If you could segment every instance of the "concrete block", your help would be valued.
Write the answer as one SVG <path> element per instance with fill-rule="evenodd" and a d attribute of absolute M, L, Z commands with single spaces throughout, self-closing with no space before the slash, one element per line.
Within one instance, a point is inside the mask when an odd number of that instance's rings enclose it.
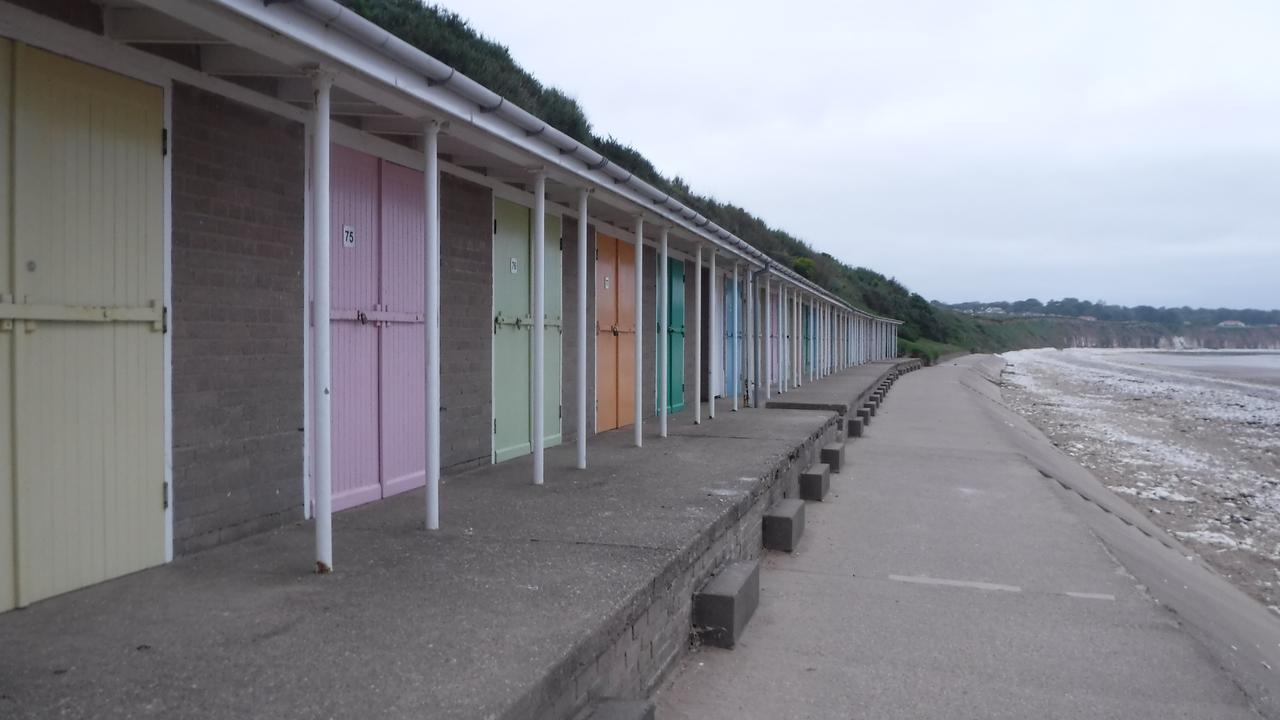
<path fill-rule="evenodd" d="M 820 460 L 829 466 L 831 471 L 839 473 L 844 463 L 844 457 L 845 447 L 843 442 L 837 442 L 825 446 L 821 449 L 820 456 Z"/>
<path fill-rule="evenodd" d="M 846 419 L 846 427 L 848 437 L 861 437 L 863 434 L 863 420 L 860 416 L 856 418 L 850 418 Z"/>
<path fill-rule="evenodd" d="M 766 549 L 793 552 L 804 532 L 805 514 L 805 505 L 803 501 L 795 499 L 783 499 L 767 510 L 763 516 L 762 535 L 763 545 Z"/>
<path fill-rule="evenodd" d="M 733 649 L 759 603 L 759 562 L 754 560 L 731 563 L 709 581 L 693 598 L 693 625 L 699 629 L 700 637 L 705 644 L 728 649 Z"/>
<path fill-rule="evenodd" d="M 799 476 L 799 490 L 801 498 L 807 500 L 820 501 L 824 499 L 829 488 L 830 468 L 826 463 L 815 463 Z"/>
<path fill-rule="evenodd" d="M 586 717 L 587 720 L 654 720 L 656 711 L 654 703 L 643 700 L 627 700 L 608 698 L 596 702 Z"/>
<path fill-rule="evenodd" d="M 863 406 L 868 410 L 871 417 L 874 417 L 877 413 L 876 414 L 877 404 L 870 402 Z"/>
<path fill-rule="evenodd" d="M 865 406 L 857 411 L 857 415 L 864 426 L 870 426 L 871 410 Z"/>

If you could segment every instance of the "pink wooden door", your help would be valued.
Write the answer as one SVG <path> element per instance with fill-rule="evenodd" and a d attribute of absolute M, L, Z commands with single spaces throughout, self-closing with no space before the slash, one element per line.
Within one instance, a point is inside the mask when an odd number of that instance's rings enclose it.
<path fill-rule="evenodd" d="M 424 178 L 421 172 L 384 161 L 382 165 L 381 239 L 382 273 L 379 330 L 381 337 L 380 369 L 381 385 L 381 473 L 384 497 L 425 485 L 424 340 L 423 303 L 424 263 Z"/>
<path fill-rule="evenodd" d="M 380 245 L 380 215 L 379 210 L 380 160 L 334 144 L 331 149 L 331 302 L 332 384 L 333 388 L 332 461 L 333 509 L 340 510 L 381 498 L 379 459 L 379 347 L 378 327 L 367 315 L 379 301 Z"/>

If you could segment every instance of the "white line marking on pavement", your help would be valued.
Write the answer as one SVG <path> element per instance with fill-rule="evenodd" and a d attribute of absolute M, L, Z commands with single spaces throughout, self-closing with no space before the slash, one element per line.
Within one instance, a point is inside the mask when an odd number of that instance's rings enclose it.
<path fill-rule="evenodd" d="M 975 581 L 968 581 L 941 579 L 922 576 L 910 576 L 890 575 L 889 578 L 894 581 L 910 583 L 959 587 L 963 587 L 982 590 L 993 591 L 1022 592 L 1022 587 Z"/>
<path fill-rule="evenodd" d="M 1115 596 L 1111 594 L 1099 593 L 1073 592 L 1069 591 L 1064 594 L 1070 597 L 1083 599 L 1106 600 L 1115 601 Z"/>

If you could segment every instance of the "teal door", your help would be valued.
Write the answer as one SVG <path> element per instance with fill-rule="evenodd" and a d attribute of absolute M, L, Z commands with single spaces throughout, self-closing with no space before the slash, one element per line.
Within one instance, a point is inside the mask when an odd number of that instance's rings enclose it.
<path fill-rule="evenodd" d="M 532 294 L 531 209 L 495 197 L 494 204 L 493 281 L 493 461 L 500 462 L 529 453 L 531 449 L 532 415 Z M 562 268 L 560 244 L 561 226 L 559 217 L 549 217 L 545 220 L 546 248 L 544 271 L 545 292 L 544 401 L 544 446 L 561 443 Z"/>
<path fill-rule="evenodd" d="M 668 258 L 668 318 L 667 322 L 668 344 L 667 366 L 668 370 L 668 411 L 673 412 L 683 409 L 685 384 L 684 374 L 685 366 L 685 265 L 683 260 Z"/>

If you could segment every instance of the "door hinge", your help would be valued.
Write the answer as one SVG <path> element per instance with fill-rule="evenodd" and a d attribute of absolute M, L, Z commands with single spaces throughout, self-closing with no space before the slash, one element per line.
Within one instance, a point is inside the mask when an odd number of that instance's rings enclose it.
<path fill-rule="evenodd" d="M 493 420 L 493 433 L 496 434 L 497 432 L 497 420 L 495 417 Z"/>
<path fill-rule="evenodd" d="M 493 233 L 496 234 L 498 229 L 497 219 L 495 218 L 493 221 Z"/>
<path fill-rule="evenodd" d="M 169 328 L 168 321 L 169 308 L 166 306 L 162 308 L 162 334 L 167 334 Z"/>
<path fill-rule="evenodd" d="M 167 156 L 168 152 L 168 128 L 162 128 L 162 135 L 161 139 L 162 151 L 162 156 Z"/>
<path fill-rule="evenodd" d="M 169 509 L 169 482 L 165 480 L 162 484 L 162 509 Z"/>
<path fill-rule="evenodd" d="M 558 416 L 559 418 L 563 418 L 563 407 L 564 406 L 560 405 L 558 411 Z"/>
<path fill-rule="evenodd" d="M 564 240 L 562 236 L 559 241 L 559 248 L 561 252 L 563 252 L 564 246 Z"/>

